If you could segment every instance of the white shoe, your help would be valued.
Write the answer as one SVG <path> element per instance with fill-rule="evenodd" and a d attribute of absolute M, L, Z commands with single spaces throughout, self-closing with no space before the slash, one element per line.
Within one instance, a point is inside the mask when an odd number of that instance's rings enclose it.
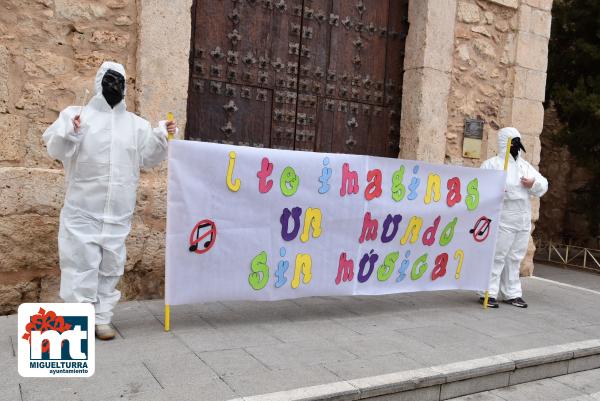
<path fill-rule="evenodd" d="M 101 340 L 110 340 L 114 338 L 116 334 L 116 332 L 114 328 L 113 328 L 111 324 L 98 324 L 96 325 L 95 326 L 95 330 L 96 338 L 100 339 Z"/>

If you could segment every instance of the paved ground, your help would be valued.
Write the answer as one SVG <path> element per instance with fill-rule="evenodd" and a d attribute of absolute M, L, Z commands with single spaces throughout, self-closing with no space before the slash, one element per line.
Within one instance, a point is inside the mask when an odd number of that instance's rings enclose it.
<path fill-rule="evenodd" d="M 536 276 L 556 281 L 586 288 L 600 292 L 600 274 L 577 271 L 562 267 L 553 266 L 538 264 L 536 264 L 534 275 Z"/>
<path fill-rule="evenodd" d="M 529 277 L 524 282 L 525 297 L 531 307 L 523 310 L 503 304 L 499 310 L 482 310 L 473 293 L 459 292 L 418 293 L 371 297 L 322 297 L 266 303 L 246 302 L 226 302 L 176 307 L 172 311 L 172 332 L 162 332 L 163 301 L 127 302 L 119 305 L 114 322 L 121 336 L 112 342 L 96 342 L 96 373 L 92 379 L 23 379 L 17 374 L 16 351 L 16 315 L 0 318 L 0 399 L 15 400 L 116 400 L 128 399 L 151 400 L 182 399 L 218 400 L 290 389 L 471 359 L 519 350 L 596 338 L 600 337 L 600 294 Z M 600 276 L 571 271 L 582 283 L 600 285 Z M 542 274 L 553 271 L 537 267 Z"/>
<path fill-rule="evenodd" d="M 526 383 L 453 399 L 453 401 L 600 401 L 600 369 L 598 369 Z"/>

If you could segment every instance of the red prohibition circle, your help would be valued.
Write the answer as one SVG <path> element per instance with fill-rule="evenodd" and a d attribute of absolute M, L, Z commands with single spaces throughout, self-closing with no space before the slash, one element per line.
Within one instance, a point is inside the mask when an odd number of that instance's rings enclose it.
<path fill-rule="evenodd" d="M 205 219 L 198 222 L 194 227 L 190 234 L 189 241 L 189 250 L 194 253 L 201 254 L 208 252 L 214 245 L 216 241 L 217 234 L 217 230 L 216 226 L 214 222 L 208 219 Z M 200 229 L 204 228 L 206 227 L 210 227 L 209 230 L 200 235 Z M 210 239 L 207 241 L 203 240 L 210 235 Z"/>

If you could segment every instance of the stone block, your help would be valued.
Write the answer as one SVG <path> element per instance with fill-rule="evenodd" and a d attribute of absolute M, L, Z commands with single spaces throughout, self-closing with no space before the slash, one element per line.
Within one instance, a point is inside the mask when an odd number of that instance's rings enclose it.
<path fill-rule="evenodd" d="M 25 149 L 25 153 L 22 164 L 26 167 L 44 168 L 62 170 L 62 163 L 57 160 L 53 160 L 48 154 L 46 146 L 43 141 L 42 136 L 45 130 L 48 128 L 49 124 L 45 123 L 31 123 L 27 128 L 25 135 L 22 140 Z"/>
<path fill-rule="evenodd" d="M 438 401 L 440 392 L 440 385 L 435 386 L 391 394 L 379 396 L 373 398 L 369 398 L 370 401 Z"/>
<path fill-rule="evenodd" d="M 137 47 L 137 77 L 136 84 L 139 112 L 153 123 L 164 119 L 167 111 L 173 112 L 182 133 L 185 125 L 187 105 L 189 73 L 189 57 L 191 37 L 191 10 L 192 0 L 175 0 L 170 2 L 169 7 L 164 7 L 164 1 L 150 0 L 139 3 L 139 11 L 138 18 L 140 22 Z M 164 35 L 164 26 L 169 26 L 169 35 Z M 178 42 L 178 47 L 172 44 Z M 166 64 L 164 60 L 171 60 Z M 157 24 L 158 19 L 161 23 Z"/>
<path fill-rule="evenodd" d="M 515 67 L 514 86 L 514 97 L 532 100 L 536 100 L 542 102 L 545 100 L 545 90 L 547 73 L 520 67 Z"/>
<path fill-rule="evenodd" d="M 55 10 L 57 15 L 68 20 L 73 22 L 90 21 L 105 18 L 108 11 L 108 8 L 99 2 L 95 2 L 72 0 L 55 0 Z"/>
<path fill-rule="evenodd" d="M 543 10 L 550 11 L 551 11 L 553 3 L 553 0 L 539 0 L 539 8 Z"/>
<path fill-rule="evenodd" d="M 546 72 L 548 60 L 548 38 L 522 31 L 517 36 L 517 42 L 516 57 L 515 61 L 517 65 L 523 67 L 543 72 Z"/>
<path fill-rule="evenodd" d="M 514 98 L 512 102 L 511 125 L 518 129 L 523 134 L 539 135 L 542 131 L 543 125 L 544 110 L 542 102 L 531 100 L 516 98 Z"/>
<path fill-rule="evenodd" d="M 121 50 L 125 49 L 129 45 L 130 37 L 128 33 L 126 33 L 115 31 L 110 31 L 100 30 L 98 31 L 94 31 L 90 39 L 90 42 L 97 45 L 102 49 L 108 49 Z"/>
<path fill-rule="evenodd" d="M 486 376 L 511 371 L 515 368 L 515 364 L 512 360 L 502 356 L 493 356 L 489 357 L 464 361 L 438 366 L 431 367 L 433 370 L 442 373 L 446 378 L 447 382 L 461 381 L 475 377 Z"/>
<path fill-rule="evenodd" d="M 39 302 L 56 302 L 58 303 L 62 301 L 59 295 L 60 285 L 60 280 L 59 269 L 55 269 L 55 274 L 47 274 L 41 277 L 40 282 Z"/>
<path fill-rule="evenodd" d="M 23 139 L 22 131 L 24 130 L 26 124 L 25 119 L 20 116 L 11 114 L 0 114 L 0 130 L 3 139 L 0 142 L 0 161 L 8 161 L 13 163 L 17 163 L 21 162 L 25 154 L 26 143 Z"/>
<path fill-rule="evenodd" d="M 0 277 L 0 281 L 5 282 L 9 280 L 13 282 L 28 282 L 38 277 L 38 273 L 43 272 L 44 275 L 58 275 L 57 239 L 58 229 L 58 217 L 33 214 L 22 215 L 0 216 L 0 249 L 2 249 L 2 256 L 0 260 L 0 273 L 8 273 L 8 276 Z"/>
<path fill-rule="evenodd" d="M 29 81 L 24 84 L 19 98 L 15 104 L 14 107 L 19 110 L 23 110 L 26 116 L 35 120 L 40 120 L 44 118 L 47 103 L 52 101 L 48 96 L 47 89 L 48 89 L 46 84 L 38 82 Z"/>
<path fill-rule="evenodd" d="M 534 197 L 531 199 L 532 215 L 532 222 L 536 222 L 540 219 L 539 218 L 540 198 Z"/>
<path fill-rule="evenodd" d="M 549 11 L 552 9 L 553 0 L 523 0 L 522 4 L 523 3 L 528 5 L 542 10 Z"/>
<path fill-rule="evenodd" d="M 529 238 L 527 251 L 525 256 L 521 263 L 520 268 L 520 276 L 528 277 L 532 275 L 535 267 L 533 262 L 533 258 L 536 248 L 531 235 Z"/>
<path fill-rule="evenodd" d="M 497 57 L 496 54 L 496 50 L 491 40 L 484 38 L 478 38 L 472 41 L 472 47 L 475 53 L 482 58 L 488 60 L 493 60 Z"/>
<path fill-rule="evenodd" d="M 9 98 L 8 85 L 8 76 L 10 56 L 8 49 L 4 46 L 0 46 L 0 113 L 7 113 L 8 111 Z"/>
<path fill-rule="evenodd" d="M 544 37 L 548 38 L 550 37 L 552 17 L 550 12 L 545 10 L 533 9 L 531 12 L 530 28 L 530 32 Z"/>
<path fill-rule="evenodd" d="M 531 30 L 532 8 L 526 4 L 522 4 L 519 8 L 518 13 L 518 30 L 522 32 L 530 32 Z"/>
<path fill-rule="evenodd" d="M 400 156 L 402 158 L 422 160 L 437 163 L 443 163 L 445 156 L 445 135 L 440 135 L 447 131 L 448 112 L 447 101 L 450 88 L 450 75 L 440 71 L 427 68 L 405 71 L 402 102 L 403 117 L 401 121 Z"/>
<path fill-rule="evenodd" d="M 33 214 L 41 216 L 50 216 L 56 219 L 62 206 L 64 195 L 64 181 L 62 172 L 57 170 L 16 167 L 0 167 L 0 180 L 2 191 L 0 191 L 0 216 Z"/>
<path fill-rule="evenodd" d="M 500 373 L 484 376 L 475 377 L 470 379 L 443 384 L 441 387 L 440 400 L 444 400 L 459 397 L 465 395 L 481 392 L 508 386 L 510 373 L 504 372 L 505 373 Z"/>
<path fill-rule="evenodd" d="M 346 382 L 337 382 L 328 384 L 307 387 L 261 395 L 245 397 L 242 399 L 245 401 L 270 401 L 291 400 L 295 401 L 310 400 L 333 400 L 340 399 L 352 401 L 360 399 L 360 394 L 358 389 Z"/>
<path fill-rule="evenodd" d="M 526 150 L 526 153 L 522 153 L 523 158 L 535 167 L 539 165 L 540 161 L 541 147 L 540 135 L 531 135 L 524 133 L 522 135 L 522 143 Z M 527 173 L 531 176 L 535 173 L 534 172 Z"/>
<path fill-rule="evenodd" d="M 504 354 L 502 356 L 514 361 L 517 369 L 540 365 L 545 364 L 572 359 L 574 353 L 572 344 L 562 344 L 564 345 L 559 345 L 530 349 Z"/>
<path fill-rule="evenodd" d="M 488 0 L 489 2 L 493 3 L 506 7 L 514 9 L 517 9 L 518 5 L 518 0 Z"/>
<path fill-rule="evenodd" d="M 573 344 L 574 358 L 579 358 L 585 356 L 600 354 L 600 339 L 593 339 L 591 340 L 583 341 Z"/>
<path fill-rule="evenodd" d="M 37 302 L 38 295 L 37 282 L 26 280 L 5 284 L 5 276 L 0 272 L 0 315 L 12 313 L 16 313 L 19 305 L 25 302 Z"/>
<path fill-rule="evenodd" d="M 569 361 L 568 370 L 568 374 L 572 373 L 582 371 L 600 368 L 600 354 L 595 354 L 597 355 L 592 355 L 573 359 Z"/>
<path fill-rule="evenodd" d="M 404 61 L 404 70 L 416 68 L 427 67 L 450 73 L 452 66 L 452 54 L 454 50 L 454 39 L 456 4 L 455 0 L 436 0 L 425 2 L 411 2 L 409 6 L 409 19 L 411 23 L 411 29 L 408 34 L 406 45 L 407 50 Z"/>
<path fill-rule="evenodd" d="M 500 64 L 506 66 L 513 66 L 516 55 L 516 50 L 515 33 L 507 33 L 503 51 L 500 60 Z"/>
<path fill-rule="evenodd" d="M 480 22 L 481 16 L 480 8 L 477 4 L 463 1 L 458 2 L 457 15 L 459 21 L 467 23 L 476 23 Z"/>
<path fill-rule="evenodd" d="M 398 372 L 389 374 L 368 377 L 347 381 L 360 390 L 362 398 L 372 397 L 403 392 L 420 388 L 435 386 L 444 383 L 446 379 L 444 374 L 429 368 L 423 368 Z"/>
<path fill-rule="evenodd" d="M 510 375 L 509 384 L 510 386 L 518 384 L 568 374 L 569 360 L 565 360 L 563 361 L 542 364 L 523 368 L 518 368 Z"/>

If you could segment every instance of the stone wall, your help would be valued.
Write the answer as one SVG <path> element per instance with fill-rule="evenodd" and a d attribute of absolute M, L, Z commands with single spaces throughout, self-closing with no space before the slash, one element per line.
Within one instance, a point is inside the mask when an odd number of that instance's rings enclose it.
<path fill-rule="evenodd" d="M 503 126 L 515 126 L 523 135 L 523 142 L 528 151 L 526 157 L 535 167 L 539 164 L 541 147 L 539 138 L 543 124 L 543 106 L 547 61 L 548 41 L 550 32 L 552 0 L 421 0 L 409 2 L 409 20 L 411 24 L 407 40 L 404 78 L 400 157 L 476 167 L 484 160 L 498 153 L 495 135 L 497 129 Z M 467 159 L 462 156 L 464 117 L 481 117 L 486 121 L 481 155 L 481 159 Z M 521 274 L 532 275 L 534 246 L 531 239 L 529 249 L 521 268 Z M 538 220 L 539 201 L 533 200 L 533 222 Z"/>
<path fill-rule="evenodd" d="M 0 0 L 0 124 L 2 138 L 0 148 L 0 314 L 15 311 L 20 302 L 57 299 L 59 277 L 56 243 L 59 211 L 63 200 L 62 166 L 48 157 L 40 135 L 66 105 L 77 103 L 85 87 L 91 90 L 96 69 L 105 58 L 124 63 L 128 72 L 128 108 L 155 123 L 169 111 L 174 111 L 183 133 L 186 112 L 192 0 L 83 0 Z M 410 28 L 406 48 L 400 157 L 475 166 L 481 161 L 462 158 L 462 134 L 464 117 L 482 116 L 486 121 L 482 160 L 496 153 L 496 140 L 486 140 L 501 125 L 515 125 L 525 136 L 524 142 L 533 163 L 539 164 L 541 121 L 551 0 L 414 0 L 409 5 Z M 166 168 L 165 164 L 142 174 L 131 235 L 127 241 L 128 253 L 125 276 L 120 285 L 124 299 L 161 297 L 163 293 L 166 201 Z M 531 272 L 531 265 L 526 265 L 524 272 Z"/>
<path fill-rule="evenodd" d="M 456 27 L 454 37 L 454 60 L 452 72 L 452 81 L 448 105 L 448 130 L 446 136 L 446 162 L 451 164 L 478 167 L 482 161 L 497 153 L 496 133 L 499 128 L 510 125 L 509 105 L 513 95 L 513 69 L 516 45 L 515 39 L 518 26 L 517 9 L 487 1 L 463 0 L 458 3 Z M 464 158 L 462 146 L 465 119 L 475 117 L 485 120 L 484 137 L 481 152 L 481 159 Z"/>
<path fill-rule="evenodd" d="M 547 194 L 541 199 L 539 219 L 534 237 L 544 241 L 552 241 L 557 243 L 570 244 L 600 249 L 600 237 L 592 236 L 589 224 L 589 220 L 579 202 L 577 190 L 583 187 L 591 177 L 591 173 L 583 167 L 577 165 L 576 159 L 572 157 L 567 148 L 556 143 L 553 138 L 563 127 L 558 118 L 555 108 L 551 106 L 545 111 L 544 127 L 541 139 L 541 153 L 540 172 L 545 175 L 552 184 Z"/>
<path fill-rule="evenodd" d="M 124 64 L 129 73 L 127 103 L 135 105 L 137 18 L 135 0 L 84 1 L 66 0 L 1 0 L 0 5 L 0 117 L 0 249 L 0 314 L 15 311 L 20 302 L 57 299 L 59 274 L 56 243 L 59 211 L 62 206 L 64 188 L 62 166 L 48 157 L 41 138 L 43 132 L 65 106 L 80 102 L 85 87 L 93 93 L 93 82 L 96 71 L 102 60 L 114 60 Z M 145 236 L 138 227 L 131 241 L 129 265 L 140 259 L 136 246 L 140 236 Z M 140 280 L 130 278 L 125 281 L 129 295 L 145 291 L 134 283 Z M 141 206 L 147 205 L 148 201 L 141 201 Z"/>

